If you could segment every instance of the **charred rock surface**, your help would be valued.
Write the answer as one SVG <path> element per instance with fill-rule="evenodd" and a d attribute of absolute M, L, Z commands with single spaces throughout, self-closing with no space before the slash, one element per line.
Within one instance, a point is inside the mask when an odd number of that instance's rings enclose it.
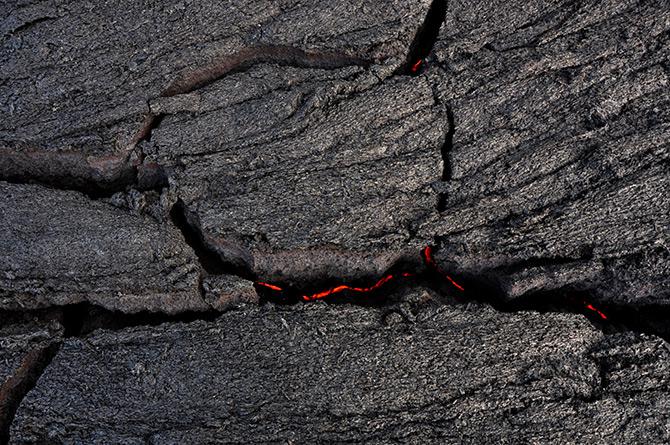
<path fill-rule="evenodd" d="M 603 301 L 621 304 L 667 304 L 670 293 L 670 258 L 668 248 L 670 237 L 670 144 L 668 71 L 670 10 L 666 1 L 638 2 L 536 2 L 479 2 L 475 8 L 470 2 L 452 2 L 435 48 L 435 61 L 442 69 L 434 79 L 440 96 L 453 112 L 455 130 L 448 151 L 449 173 L 443 188 L 442 215 L 424 229 L 441 240 L 437 261 L 444 267 L 491 281 L 508 298 L 557 291 L 585 291 Z"/>
<path fill-rule="evenodd" d="M 669 443 L 668 343 L 648 332 L 668 334 L 670 206 L 669 136 L 670 10 L 667 1 L 356 1 L 269 0 L 133 2 L 27 1 L 0 5 L 0 419 L 0 443 L 219 443 L 223 442 L 510 443 Z M 535 312 L 528 309 L 583 312 L 593 316 L 594 325 L 580 314 Z M 334 304 L 294 303 L 321 299 Z"/>
<path fill-rule="evenodd" d="M 125 2 L 94 4 L 85 1 L 65 2 L 3 4 L 0 55 L 0 100 L 2 104 L 0 124 L 0 179 L 20 178 L 67 185 L 84 181 L 95 183 L 100 173 L 89 169 L 89 163 L 98 164 L 110 159 L 130 170 L 138 160 L 129 153 L 140 141 L 149 138 L 156 121 L 148 104 L 151 99 L 185 93 L 236 70 L 242 70 L 261 62 L 328 68 L 384 62 L 396 66 L 401 64 L 429 6 L 428 0 L 381 2 L 359 1 L 332 5 L 322 2 L 282 1 L 246 1 L 218 4 L 205 1 Z M 67 155 L 77 160 L 70 170 L 52 171 L 49 167 L 56 153 Z M 27 156 L 33 163 L 23 162 Z M 104 170 L 103 176 L 113 174 Z"/>
<path fill-rule="evenodd" d="M 86 301 L 123 312 L 156 311 L 171 313 L 209 308 L 199 293 L 200 266 L 195 255 L 176 228 L 168 224 L 160 224 L 148 216 L 138 215 L 115 207 L 107 203 L 91 200 L 78 192 L 47 189 L 38 185 L 0 183 L 0 224 L 3 228 L 0 246 L 0 308 L 18 310 L 76 303 Z"/>
<path fill-rule="evenodd" d="M 278 309 L 251 309 L 227 313 L 213 323 L 167 324 L 152 328 L 134 328 L 116 332 L 98 331 L 84 338 L 67 340 L 37 386 L 22 403 L 12 427 L 12 443 L 54 442 L 119 443 L 286 442 L 355 442 L 452 443 L 549 442 L 628 443 L 644 439 L 653 442 L 667 442 L 668 374 L 670 355 L 662 339 L 638 334 L 603 335 L 579 315 L 530 313 L 501 314 L 485 306 L 426 308 L 412 314 L 412 323 L 392 311 L 317 304 Z"/>
<path fill-rule="evenodd" d="M 206 243 L 228 262 L 246 267 L 262 280 L 309 281 L 328 278 L 347 279 L 380 275 L 402 257 L 418 259 L 418 251 L 433 239 L 413 236 L 419 221 L 435 211 L 438 196 L 429 185 L 439 179 L 442 168 L 440 149 L 448 128 L 445 107 L 435 101 L 428 79 L 403 76 L 384 81 L 358 67 L 332 71 L 289 68 L 263 65 L 224 79 L 193 94 L 155 102 L 156 112 L 170 112 L 154 132 L 148 158 L 172 168 L 179 195 L 187 209 L 189 222 L 202 232 Z"/>
<path fill-rule="evenodd" d="M 61 317 L 57 314 L 25 315 L 8 313 L 4 311 L 0 313 L 3 322 L 0 328 L 0 443 L 6 443 L 9 436 L 9 428 L 19 404 L 27 392 L 33 387 L 44 368 L 48 365 L 57 350 L 63 334 L 63 327 L 61 323 Z"/>

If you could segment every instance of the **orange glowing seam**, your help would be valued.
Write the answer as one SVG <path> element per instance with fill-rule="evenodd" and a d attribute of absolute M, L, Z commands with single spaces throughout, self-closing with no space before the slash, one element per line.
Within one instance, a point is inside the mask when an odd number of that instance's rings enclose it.
<path fill-rule="evenodd" d="M 346 285 L 342 285 L 319 292 L 309 295 L 305 295 L 301 298 L 305 301 L 312 301 L 320 299 L 345 291 L 363 293 L 368 293 L 378 289 L 390 281 L 396 279 L 397 276 L 390 274 L 378 280 L 374 285 L 367 287 L 353 287 Z M 406 272 L 399 275 L 406 278 L 414 275 L 410 273 Z"/>
<path fill-rule="evenodd" d="M 346 291 L 360 293 L 367 293 L 375 291 L 391 281 L 401 277 L 411 277 L 415 274 L 408 272 L 403 272 L 396 274 L 389 274 L 380 279 L 370 287 L 355 287 L 347 285 L 341 285 L 334 287 L 309 295 L 303 295 L 302 298 L 305 301 L 312 301 L 322 299 L 335 294 L 341 293 Z M 434 260 L 432 254 L 432 248 L 428 245 L 422 251 L 426 264 L 435 270 L 443 276 L 455 287 L 461 291 L 465 289 L 450 276 L 439 269 Z M 263 282 L 256 282 L 257 285 L 276 291 L 283 291 L 284 289 L 275 285 Z"/>
<path fill-rule="evenodd" d="M 590 310 L 598 314 L 603 320 L 607 320 L 607 316 L 602 312 L 593 306 L 593 305 L 586 302 L 584 302 L 586 309 Z"/>
<path fill-rule="evenodd" d="M 265 287 L 272 290 L 279 291 L 283 291 L 283 288 L 280 287 L 275 285 L 263 282 L 257 282 L 254 284 L 257 284 L 259 286 Z"/>
<path fill-rule="evenodd" d="M 410 71 L 413 73 L 417 73 L 419 70 L 423 62 L 423 60 L 421 59 L 419 59 L 411 66 Z"/>
<path fill-rule="evenodd" d="M 461 291 L 465 291 L 464 287 L 459 284 L 450 276 L 442 271 L 436 264 L 432 256 L 432 249 L 430 246 L 426 246 L 423 251 L 424 258 L 427 265 L 431 267 L 443 276 L 455 287 Z"/>

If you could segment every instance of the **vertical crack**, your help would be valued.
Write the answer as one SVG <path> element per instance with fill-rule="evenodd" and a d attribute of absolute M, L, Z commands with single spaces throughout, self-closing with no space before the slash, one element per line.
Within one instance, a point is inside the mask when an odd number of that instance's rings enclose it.
<path fill-rule="evenodd" d="M 440 28 L 446 16 L 447 6 L 447 0 L 433 0 L 429 8 L 423 23 L 419 28 L 411 44 L 405 61 L 397 71 L 396 74 L 419 74 L 422 62 L 430 53 L 438 37 Z"/>
<path fill-rule="evenodd" d="M 453 112 L 450 106 L 446 104 L 446 112 L 448 124 L 448 129 L 446 134 L 444 143 L 441 148 L 441 155 L 443 163 L 443 169 L 441 179 L 444 182 L 451 180 L 452 176 L 452 170 L 451 163 L 449 159 L 449 155 L 453 148 L 453 140 L 455 132 L 455 120 Z M 437 209 L 440 213 L 446 210 L 447 200 L 446 192 L 442 191 L 439 194 Z"/>
<path fill-rule="evenodd" d="M 33 349 L 25 355 L 18 370 L 0 387 L 0 444 L 5 444 L 9 443 L 10 426 L 20 405 L 24 398 L 35 386 L 40 377 L 56 355 L 60 348 L 60 343 L 53 343 L 47 346 Z"/>

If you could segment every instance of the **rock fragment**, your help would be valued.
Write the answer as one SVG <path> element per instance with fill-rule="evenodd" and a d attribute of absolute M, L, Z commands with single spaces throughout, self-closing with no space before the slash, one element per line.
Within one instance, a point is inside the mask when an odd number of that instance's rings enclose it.
<path fill-rule="evenodd" d="M 455 129 L 447 159 L 449 175 L 443 189 L 442 215 L 422 229 L 442 242 L 437 258 L 443 267 L 471 275 L 473 279 L 494 281 L 507 298 L 551 292 L 584 292 L 604 302 L 619 304 L 666 304 L 670 296 L 670 171 L 668 161 L 670 154 L 669 34 L 670 12 L 665 1 L 586 3 L 536 1 L 471 5 L 459 2 L 451 4 L 434 52 L 443 72 L 434 78 L 440 96 L 452 109 Z"/>
<path fill-rule="evenodd" d="M 257 304 L 259 301 L 259 296 L 255 289 L 253 281 L 248 280 L 232 275 L 212 275 L 204 278 L 203 283 L 204 299 L 213 309 L 222 311 L 231 307 L 239 303 L 253 303 Z"/>
<path fill-rule="evenodd" d="M 436 102 L 427 79 L 402 76 L 382 82 L 359 68 L 349 68 L 333 71 L 298 69 L 264 65 L 228 77 L 199 91 L 197 105 L 164 100 L 155 106 L 171 110 L 154 132 L 149 158 L 171 169 L 181 198 L 188 212 L 190 224 L 203 233 L 205 242 L 229 262 L 243 266 L 265 281 L 306 282 L 334 277 L 343 280 L 380 275 L 401 258 L 419 259 L 418 251 L 432 239 L 413 236 L 418 222 L 426 215 L 435 212 L 438 197 L 429 185 L 439 179 L 442 168 L 440 151 L 448 126 L 444 107 Z"/>
<path fill-rule="evenodd" d="M 87 302 L 121 312 L 157 311 L 173 313 L 207 308 L 198 291 L 200 267 L 194 254 L 177 229 L 168 223 L 160 224 L 149 217 L 130 213 L 102 202 L 92 200 L 77 192 L 55 190 L 36 185 L 21 185 L 0 182 L 0 224 L 4 231 L 0 241 L 0 309 L 20 310 Z"/>
<path fill-rule="evenodd" d="M 394 439 L 405 443 L 578 442 L 624 442 L 642 437 L 657 443 L 668 441 L 667 429 L 651 427 L 667 424 L 669 352 L 663 339 L 637 334 L 603 335 L 577 314 L 500 313 L 481 306 L 469 309 L 446 307 L 419 310 L 414 322 L 386 323 L 383 310 L 315 304 L 279 309 L 248 309 L 226 313 L 216 321 L 141 327 L 115 332 L 99 331 L 81 339 L 69 339 L 34 389 L 22 403 L 12 428 L 13 443 L 28 443 L 42 440 L 96 443 L 148 441 L 157 443 L 198 442 L 387 442 Z"/>

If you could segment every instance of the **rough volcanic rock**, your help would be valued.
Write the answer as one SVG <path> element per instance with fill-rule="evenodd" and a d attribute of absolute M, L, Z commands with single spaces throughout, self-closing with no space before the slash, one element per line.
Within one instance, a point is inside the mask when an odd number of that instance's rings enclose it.
<path fill-rule="evenodd" d="M 272 0 L 213 3 L 208 1 L 182 2 L 123 1 L 100 4 L 79 0 L 71 1 L 3 3 L 0 27 L 0 123 L 0 179 L 30 177 L 74 186 L 83 181 L 93 181 L 104 189 L 132 182 L 133 171 L 128 151 L 149 134 L 153 119 L 149 114 L 148 100 L 161 96 L 182 93 L 224 74 L 262 61 L 301 66 L 321 66 L 325 68 L 383 62 L 397 67 L 405 60 L 411 42 L 425 17 L 430 0 L 380 2 L 365 0 L 333 4 L 316 1 Z M 53 162 L 62 164 L 57 170 L 52 167 Z M 60 155 L 69 156 L 69 164 Z"/>
<path fill-rule="evenodd" d="M 225 310 L 239 303 L 259 303 L 259 296 L 254 286 L 254 282 L 232 275 L 212 275 L 204 278 L 202 284 L 205 301 L 213 308 L 220 311 Z"/>
<path fill-rule="evenodd" d="M 380 274 L 402 257 L 416 257 L 429 238 L 414 237 L 416 223 L 436 209 L 437 195 L 429 185 L 439 179 L 443 167 L 440 152 L 448 127 L 445 108 L 436 102 L 426 78 L 400 77 L 383 81 L 357 66 L 335 71 L 299 69 L 264 65 L 226 78 L 187 97 L 169 98 L 155 102 L 156 112 L 170 110 L 153 134 L 149 158 L 174 169 L 172 173 L 192 224 L 203 232 L 207 243 L 229 262 L 243 265 L 264 280 L 307 281 L 326 278 L 353 278 Z"/>
<path fill-rule="evenodd" d="M 2 312 L 0 327 L 0 443 L 6 443 L 10 424 L 16 408 L 31 385 L 35 383 L 41 371 L 48 363 L 55 352 L 64 330 L 57 317 L 45 314 L 41 316 L 24 316 Z"/>
<path fill-rule="evenodd" d="M 177 229 L 169 224 L 160 224 L 151 218 L 131 213 L 102 202 L 91 200 L 78 192 L 54 190 L 35 185 L 19 185 L 0 182 L 0 225 L 4 229 L 0 240 L 0 309 L 26 309 L 86 301 L 123 312 L 134 312 L 145 310 L 171 313 L 207 308 L 198 291 L 200 267 L 194 254 Z"/>
<path fill-rule="evenodd" d="M 257 309 L 229 312 L 213 323 L 167 324 L 155 327 L 96 332 L 85 338 L 68 340 L 34 389 L 22 403 L 12 428 L 12 443 L 52 442 L 119 443 L 288 442 L 440 443 L 561 442 L 599 443 L 666 442 L 670 395 L 667 388 L 670 357 L 665 341 L 636 333 L 605 336 L 579 315 L 524 313 L 504 314 L 479 305 L 468 309 L 443 306 L 418 312 L 412 324 L 381 310 L 318 304 L 281 309 Z"/>
<path fill-rule="evenodd" d="M 626 304 L 667 303 L 670 296 L 670 163 L 670 90 L 669 86 L 670 12 L 667 1 L 633 2 L 531 2 L 451 2 L 434 53 L 442 74 L 433 77 L 441 99 L 449 103 L 455 123 L 448 159 L 449 168 L 440 218 L 421 229 L 442 241 L 436 258 L 444 266 L 481 279 L 493 279 L 508 298 L 550 291 L 584 291 L 608 302 Z"/>

